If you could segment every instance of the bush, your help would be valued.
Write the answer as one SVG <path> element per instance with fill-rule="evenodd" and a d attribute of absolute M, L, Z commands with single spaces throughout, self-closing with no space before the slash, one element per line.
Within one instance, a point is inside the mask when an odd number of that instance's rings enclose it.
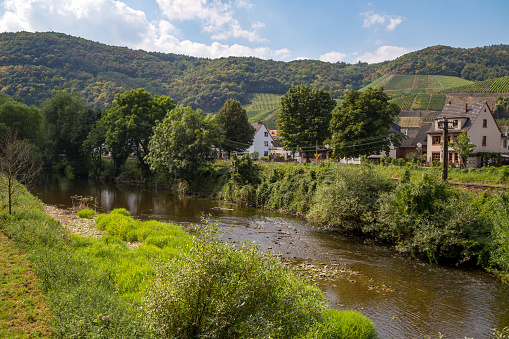
<path fill-rule="evenodd" d="M 209 233 L 201 233 L 194 240 L 190 251 L 158 268 L 156 276 L 145 300 L 146 312 L 151 319 L 156 333 L 162 338 L 289 338 L 301 333 L 305 333 L 315 323 L 321 320 L 326 305 L 321 292 L 294 277 L 279 265 L 276 258 L 259 251 L 253 245 L 243 244 L 236 248 L 221 243 L 216 236 Z"/>
<path fill-rule="evenodd" d="M 94 211 L 91 209 L 83 209 L 79 211 L 78 210 L 77 215 L 81 218 L 91 219 L 94 214 L 95 216 L 95 211 Z"/>
<path fill-rule="evenodd" d="M 378 199 L 382 193 L 389 191 L 395 186 L 388 176 L 383 175 L 372 166 L 367 165 L 355 166 L 337 166 L 331 173 L 330 177 L 326 180 L 322 180 L 316 191 L 311 208 L 308 214 L 309 221 L 314 224 L 323 224 L 332 227 L 340 227 L 349 230 L 361 231 L 376 222 L 379 202 Z"/>

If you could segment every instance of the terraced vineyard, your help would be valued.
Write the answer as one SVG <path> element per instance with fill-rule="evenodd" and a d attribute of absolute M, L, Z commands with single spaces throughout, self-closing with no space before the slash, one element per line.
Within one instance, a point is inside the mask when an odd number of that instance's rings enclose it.
<path fill-rule="evenodd" d="M 391 103 L 395 103 L 400 107 L 402 111 L 417 110 L 426 110 L 441 111 L 445 103 L 446 98 L 446 94 L 412 94 L 404 97 L 397 98 L 390 101 Z"/>
<path fill-rule="evenodd" d="M 414 102 L 412 106 L 412 110 L 425 110 L 427 109 L 430 98 L 430 95 L 428 94 L 417 94 L 415 98 Z"/>
<path fill-rule="evenodd" d="M 490 93 L 509 93 L 509 76 L 499 78 L 491 79 L 463 86 L 454 87 L 449 89 L 440 90 L 439 93 Z"/>
<path fill-rule="evenodd" d="M 440 111 L 442 110 L 445 103 L 446 97 L 446 95 L 438 94 L 433 94 L 430 99 L 429 104 L 427 109 L 430 110 Z"/>
<path fill-rule="evenodd" d="M 403 97 L 397 98 L 390 101 L 390 102 L 395 104 L 399 106 L 401 109 L 402 110 L 410 110 L 412 106 L 414 99 L 416 95 L 414 94 L 415 95 L 410 95 Z"/>
<path fill-rule="evenodd" d="M 275 129 L 276 127 L 277 112 L 279 108 L 280 104 L 281 95 L 264 93 L 253 93 L 251 104 L 244 107 L 246 109 L 249 121 L 250 122 L 263 122 L 270 129 Z"/>

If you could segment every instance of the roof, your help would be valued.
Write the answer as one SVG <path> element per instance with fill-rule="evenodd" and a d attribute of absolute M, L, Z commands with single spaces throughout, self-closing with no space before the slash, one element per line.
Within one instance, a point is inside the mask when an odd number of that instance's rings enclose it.
<path fill-rule="evenodd" d="M 257 133 L 262 126 L 263 126 L 265 125 L 261 122 L 254 122 L 256 123 L 251 123 L 251 124 L 255 130 L 255 134 Z"/>
<path fill-rule="evenodd" d="M 408 129 L 407 136 L 409 137 L 406 139 L 401 141 L 400 147 L 415 148 L 419 142 L 423 145 L 427 145 L 427 132 L 431 129 L 433 124 L 430 122 L 421 124 L 423 125 L 419 128 Z"/>
<path fill-rule="evenodd" d="M 473 103 L 455 104 L 449 104 L 445 105 L 442 111 L 436 119 L 444 118 L 453 119 L 467 119 L 466 123 L 462 126 L 461 130 L 468 130 L 472 125 L 481 112 L 483 107 L 486 105 L 488 109 L 490 109 L 486 101 L 482 102 Z M 441 129 L 434 129 L 434 123 L 428 132 L 431 133 L 435 132 L 442 131 Z"/>

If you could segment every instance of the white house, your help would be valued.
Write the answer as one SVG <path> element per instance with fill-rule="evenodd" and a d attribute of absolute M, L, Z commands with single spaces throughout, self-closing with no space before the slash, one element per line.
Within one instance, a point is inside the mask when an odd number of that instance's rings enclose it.
<path fill-rule="evenodd" d="M 258 152 L 258 157 L 268 157 L 273 147 L 274 138 L 270 135 L 269 131 L 266 127 L 261 121 L 256 123 L 251 123 L 255 130 L 255 134 L 254 136 L 253 143 L 245 153 L 252 154 Z"/>
<path fill-rule="evenodd" d="M 442 111 L 436 119 L 427 134 L 427 160 L 429 163 L 434 162 L 443 162 L 442 141 L 443 143 L 443 131 L 439 126 L 439 120 L 447 119 L 450 125 L 448 131 L 449 137 L 449 141 L 458 135 L 463 131 L 466 131 L 472 144 L 476 145 L 474 152 L 479 153 L 507 153 L 507 142 L 495 120 L 487 102 L 477 102 L 479 103 L 451 104 L 445 105 Z M 468 158 L 466 166 L 470 168 L 483 166 L 482 157 Z M 459 163 L 460 157 L 449 145 L 448 152 L 449 163 Z"/>

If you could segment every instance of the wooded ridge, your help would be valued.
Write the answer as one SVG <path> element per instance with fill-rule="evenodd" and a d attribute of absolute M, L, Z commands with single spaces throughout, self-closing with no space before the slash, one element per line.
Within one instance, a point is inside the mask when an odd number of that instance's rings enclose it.
<path fill-rule="evenodd" d="M 304 85 L 329 91 L 333 98 L 342 98 L 346 89 L 359 89 L 386 73 L 399 74 L 429 74 L 459 76 L 465 79 L 479 81 L 509 75 L 509 45 L 500 45 L 469 49 L 435 46 L 405 55 L 393 61 L 375 64 L 359 63 L 355 64 L 322 62 L 314 60 L 298 60 L 287 62 L 260 59 L 252 57 L 234 57 L 215 59 L 196 58 L 182 55 L 148 52 L 120 47 L 115 47 L 60 33 L 20 33 L 0 33 L 0 92 L 12 96 L 20 96 L 29 105 L 39 105 L 45 100 L 62 91 L 68 91 L 79 95 L 90 108 L 104 108 L 112 102 L 116 94 L 137 88 L 144 88 L 153 94 L 168 95 L 179 104 L 190 105 L 208 112 L 217 112 L 228 98 L 235 98 L 244 104 L 248 103 L 253 93 L 285 94 L 292 85 Z"/>

